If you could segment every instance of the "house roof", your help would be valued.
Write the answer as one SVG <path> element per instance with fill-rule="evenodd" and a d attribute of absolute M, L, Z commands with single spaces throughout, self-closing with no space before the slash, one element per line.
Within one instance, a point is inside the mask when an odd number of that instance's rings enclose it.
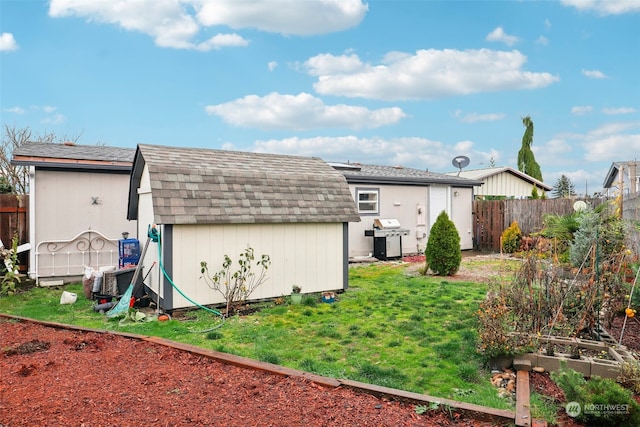
<path fill-rule="evenodd" d="M 408 185 L 422 185 L 441 184 L 462 187 L 470 187 L 482 185 L 482 181 L 444 174 L 431 172 L 423 170 L 398 166 L 369 165 L 357 163 L 331 163 L 331 166 L 342 173 L 350 184 L 385 184 Z"/>
<path fill-rule="evenodd" d="M 33 166 L 45 168 L 70 169 L 110 170 L 131 171 L 135 149 L 94 145 L 78 145 L 70 143 L 27 142 L 14 150 L 11 164 L 27 166 Z"/>
<path fill-rule="evenodd" d="M 138 219 L 138 191 L 145 166 L 149 174 L 154 216 L 154 221 L 159 224 L 302 223 L 348 222 L 360 220 L 345 178 L 319 158 L 245 152 L 190 148 L 181 148 L 151 145 L 139 145 L 135 155 L 129 194 L 128 219 Z"/>
<path fill-rule="evenodd" d="M 603 188 L 610 188 L 617 185 L 613 183 L 619 180 L 618 174 L 622 167 L 624 172 L 629 178 L 629 175 L 633 175 L 637 176 L 639 163 L 636 159 L 632 161 L 621 161 L 613 162 L 610 167 L 606 175 L 605 179 L 603 183 Z M 630 169 L 632 172 L 630 174 Z"/>
<path fill-rule="evenodd" d="M 524 173 L 510 167 L 494 167 L 492 168 L 488 168 L 472 170 L 465 170 L 458 172 L 450 172 L 449 175 L 454 175 L 471 179 L 480 180 L 485 180 L 486 178 L 504 173 L 510 174 L 515 176 L 538 187 L 547 191 L 550 191 L 554 188 Z"/>

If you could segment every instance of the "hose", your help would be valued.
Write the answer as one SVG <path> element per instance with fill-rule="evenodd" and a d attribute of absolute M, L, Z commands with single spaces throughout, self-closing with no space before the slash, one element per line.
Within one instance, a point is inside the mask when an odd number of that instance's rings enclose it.
<path fill-rule="evenodd" d="M 222 319 L 222 322 L 212 328 L 200 331 L 194 331 L 188 330 L 192 333 L 206 333 L 214 330 L 219 328 L 223 326 L 225 319 L 224 315 L 219 311 L 202 305 L 196 302 L 183 293 L 173 281 L 166 271 L 163 264 L 162 259 L 161 239 L 160 232 L 154 227 L 149 230 L 156 230 L 153 236 L 151 236 L 153 240 L 158 242 L 158 257 L 160 270 L 171 285 L 182 297 L 199 308 L 212 313 L 218 316 Z M 158 294 L 158 300 L 160 297 Z"/>

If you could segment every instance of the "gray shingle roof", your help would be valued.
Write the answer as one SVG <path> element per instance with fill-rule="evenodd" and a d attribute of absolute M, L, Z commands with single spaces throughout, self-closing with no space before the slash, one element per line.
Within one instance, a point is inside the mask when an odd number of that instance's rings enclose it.
<path fill-rule="evenodd" d="M 332 163 L 333 167 L 343 173 L 349 183 L 391 184 L 408 185 L 419 185 L 442 184 L 466 187 L 481 185 L 482 181 L 444 174 L 431 172 L 419 169 L 396 166 L 369 165 L 357 163 Z"/>
<path fill-rule="evenodd" d="M 13 154 L 15 158 L 25 158 L 21 162 L 29 160 L 33 163 L 38 161 L 42 162 L 46 159 L 50 164 L 52 160 L 67 160 L 113 162 L 124 162 L 132 163 L 135 153 L 135 149 L 106 146 L 92 145 L 72 145 L 55 143 L 39 142 L 28 142 L 15 149 Z"/>
<path fill-rule="evenodd" d="M 326 163 L 318 158 L 205 149 L 166 147 L 153 145 L 139 145 L 134 162 L 130 192 L 129 219 L 137 219 L 137 190 L 145 164 L 149 172 L 155 222 L 161 224 L 263 223 L 315 223 L 360 221 L 345 178 Z"/>

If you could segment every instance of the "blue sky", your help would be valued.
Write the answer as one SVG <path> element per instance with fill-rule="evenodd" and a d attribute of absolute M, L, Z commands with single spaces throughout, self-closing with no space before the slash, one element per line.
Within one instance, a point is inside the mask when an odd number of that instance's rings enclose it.
<path fill-rule="evenodd" d="M 462 154 L 471 158 L 470 170 L 490 165 L 515 167 L 524 129 L 521 118 L 529 114 L 535 125 L 533 149 L 546 183 L 552 186 L 562 173 L 570 177 L 579 193 L 600 191 L 611 162 L 638 159 L 640 147 L 640 0 L 481 1 L 329 0 L 0 0 L 0 112 L 3 125 L 31 128 L 35 135 L 51 131 L 61 137 L 80 136 L 79 144 L 102 144 L 134 148 L 139 143 L 317 156 L 325 160 L 413 167 L 438 172 L 453 172 L 452 159 Z"/>

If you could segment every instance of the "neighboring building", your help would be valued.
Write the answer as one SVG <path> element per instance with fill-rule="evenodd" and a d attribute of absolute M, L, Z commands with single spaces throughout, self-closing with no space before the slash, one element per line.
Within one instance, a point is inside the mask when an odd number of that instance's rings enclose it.
<path fill-rule="evenodd" d="M 613 196 L 615 192 L 619 192 L 621 188 L 624 196 L 631 194 L 635 194 L 639 192 L 640 188 L 638 173 L 638 161 L 627 161 L 625 162 L 613 162 L 604 180 L 603 187 L 607 193 L 606 196 Z"/>
<path fill-rule="evenodd" d="M 29 276 L 37 280 L 46 279 L 54 283 L 61 279 L 66 282 L 80 279 L 86 266 L 118 266 L 118 242 L 124 232 L 129 232 L 135 238 L 135 224 L 126 220 L 129 176 L 135 151 L 131 149 L 102 146 L 29 142 L 14 150 L 12 164 L 28 167 L 30 175 L 29 192 L 29 242 L 31 247 L 29 257 Z"/>
<path fill-rule="evenodd" d="M 182 295 L 202 305 L 221 303 L 225 299 L 209 288 L 201 276 L 200 261 L 206 261 L 213 272 L 221 270 L 225 255 L 230 255 L 236 268 L 237 256 L 249 246 L 254 249 L 256 257 L 267 254 L 272 262 L 268 272 L 268 280 L 251 295 L 251 299 L 271 298 L 290 294 L 293 285 L 300 285 L 303 293 L 345 289 L 348 284 L 348 244 L 349 222 L 360 221 L 345 177 L 319 158 L 147 145 L 139 145 L 136 152 L 131 177 L 127 218 L 138 222 L 138 236 L 146 236 L 149 225 L 157 224 L 160 234 L 160 249 L 152 242 L 143 263 L 149 274 L 147 284 L 155 298 L 160 295 L 160 306 L 167 311 L 194 305 Z M 162 276 L 152 262 L 158 260 L 167 274 Z"/>
<path fill-rule="evenodd" d="M 398 166 L 379 166 L 354 163 L 330 163 L 345 176 L 362 222 L 349 225 L 349 256 L 354 257 L 368 256 L 374 252 L 374 237 L 364 235 L 366 231 L 373 230 L 375 219 L 396 219 L 402 228 L 409 230 L 408 234 L 402 237 L 402 254 L 422 253 L 425 249 L 431 227 L 441 212 L 445 211 L 456 226 L 461 239 L 461 250 L 473 249 L 473 218 L 472 205 L 475 187 L 482 185 L 482 181 Z"/>
<path fill-rule="evenodd" d="M 474 170 L 463 170 L 459 172 L 452 172 L 447 174 L 451 176 L 457 176 L 468 179 L 481 181 L 483 185 L 475 191 L 475 199 L 484 199 L 488 197 L 495 198 L 503 198 L 524 199 L 531 198 L 534 186 L 540 197 L 545 193 L 550 191 L 554 188 L 524 173 L 510 167 L 494 167 Z"/>

